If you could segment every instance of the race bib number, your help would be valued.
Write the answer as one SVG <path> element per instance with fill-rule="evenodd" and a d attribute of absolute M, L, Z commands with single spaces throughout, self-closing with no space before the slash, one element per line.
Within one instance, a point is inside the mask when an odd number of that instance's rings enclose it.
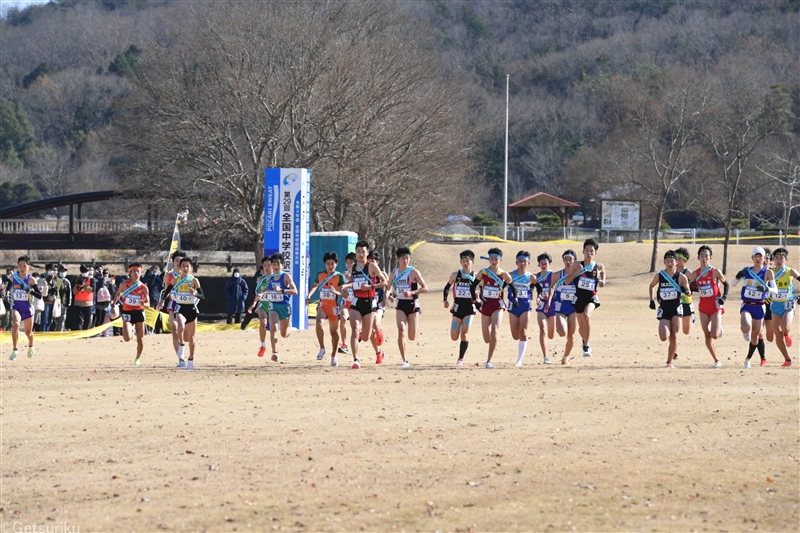
<path fill-rule="evenodd" d="M 714 293 L 713 286 L 708 285 L 698 286 L 700 298 L 704 298 L 713 297 Z"/>
<path fill-rule="evenodd" d="M 22 289 L 15 289 L 13 292 L 13 300 L 16 301 L 27 301 L 28 299 L 28 292 Z"/>
<path fill-rule="evenodd" d="M 483 293 L 484 297 L 488 299 L 500 299 L 500 288 L 495 286 L 484 286 Z"/>
<path fill-rule="evenodd" d="M 580 277 L 578 281 L 577 287 L 582 290 L 593 291 L 595 290 L 596 283 L 596 279 L 584 277 Z"/>
<path fill-rule="evenodd" d="M 561 300 L 567 302 L 574 302 L 576 299 L 575 286 L 562 286 L 561 291 Z"/>
<path fill-rule="evenodd" d="M 325 300 L 334 300 L 336 297 L 332 290 L 328 289 L 321 289 L 320 292 L 320 299 Z"/>
<path fill-rule="evenodd" d="M 125 305 L 132 307 L 138 307 L 142 305 L 142 295 L 136 295 L 130 294 L 125 297 Z"/>
<path fill-rule="evenodd" d="M 366 283 L 365 281 L 361 280 L 354 280 L 353 283 L 353 289 L 356 290 L 361 290 L 362 288 Z"/>
<path fill-rule="evenodd" d="M 744 291 L 743 296 L 745 299 L 752 300 L 760 300 L 764 298 L 764 292 L 756 288 L 746 288 Z"/>
<path fill-rule="evenodd" d="M 780 301 L 784 302 L 789 301 L 789 289 L 787 288 L 780 288 L 782 289 L 778 289 L 778 291 L 777 295 L 773 297 L 772 301 Z"/>
<path fill-rule="evenodd" d="M 459 304 L 455 303 L 453 304 L 452 305 L 452 312 L 455 313 L 458 311 Z"/>
<path fill-rule="evenodd" d="M 674 300 L 678 299 L 679 295 L 676 290 L 671 288 L 667 289 L 662 288 L 659 292 L 660 296 L 662 300 Z"/>
<path fill-rule="evenodd" d="M 268 292 L 267 295 L 267 300 L 272 303 L 282 303 L 284 300 L 284 296 L 282 293 L 274 292 Z"/>
<path fill-rule="evenodd" d="M 121 319 L 122 317 L 123 322 L 131 322 L 131 315 L 129 314 L 121 314 Z"/>
<path fill-rule="evenodd" d="M 455 298 L 471 299 L 472 297 L 471 291 L 469 287 L 456 286 L 455 293 Z"/>
<path fill-rule="evenodd" d="M 195 298 L 192 294 L 187 292 L 188 293 L 178 293 L 176 297 L 176 301 L 180 304 L 191 304 L 195 303 Z"/>
<path fill-rule="evenodd" d="M 408 281 L 403 281 L 405 282 L 399 282 L 395 285 L 397 293 L 400 294 L 411 290 L 410 283 L 409 285 Z"/>

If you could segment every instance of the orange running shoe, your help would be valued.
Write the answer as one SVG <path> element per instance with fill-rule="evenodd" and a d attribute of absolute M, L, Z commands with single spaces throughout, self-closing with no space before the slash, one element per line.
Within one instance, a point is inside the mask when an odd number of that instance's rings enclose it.
<path fill-rule="evenodd" d="M 784 335 L 785 345 L 788 347 L 792 347 L 793 341 L 793 340 L 790 334 L 789 333 L 785 333 Z"/>
<path fill-rule="evenodd" d="M 382 364 L 384 357 L 384 353 L 385 352 L 381 351 L 376 354 L 376 364 Z"/>
<path fill-rule="evenodd" d="M 789 360 L 785 360 L 783 364 L 782 363 L 782 367 L 790 367 L 792 363 L 792 361 L 790 358 Z"/>
<path fill-rule="evenodd" d="M 266 347 L 261 347 L 258 352 L 258 357 L 264 357 L 264 356 L 266 352 Z"/>
<path fill-rule="evenodd" d="M 379 347 L 383 344 L 384 338 L 383 334 L 382 329 L 379 329 L 376 333 L 376 343 Z"/>

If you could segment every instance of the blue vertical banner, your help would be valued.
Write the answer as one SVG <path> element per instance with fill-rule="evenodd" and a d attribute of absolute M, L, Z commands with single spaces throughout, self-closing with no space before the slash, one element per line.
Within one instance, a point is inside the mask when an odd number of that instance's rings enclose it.
<path fill-rule="evenodd" d="M 292 277 L 298 290 L 298 295 L 291 298 L 292 311 L 291 324 L 295 328 L 304 330 L 308 329 L 308 312 L 305 303 L 309 285 L 310 241 L 310 207 L 311 171 L 307 169 L 268 168 L 265 172 L 264 252 L 265 256 L 280 253 L 284 256 L 285 269 Z"/>

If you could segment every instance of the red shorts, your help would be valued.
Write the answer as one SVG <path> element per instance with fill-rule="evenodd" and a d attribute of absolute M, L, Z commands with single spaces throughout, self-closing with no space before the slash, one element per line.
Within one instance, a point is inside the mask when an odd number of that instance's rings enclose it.
<path fill-rule="evenodd" d="M 699 306 L 698 308 L 699 312 L 709 316 L 714 315 L 717 311 L 721 311 L 724 315 L 724 307 L 720 307 L 717 302 L 717 297 L 708 297 L 706 298 L 700 298 Z"/>
<path fill-rule="evenodd" d="M 496 310 L 505 310 L 505 304 L 504 300 L 491 298 L 493 299 L 486 299 L 483 303 L 480 310 L 481 314 L 485 316 L 492 316 Z"/>

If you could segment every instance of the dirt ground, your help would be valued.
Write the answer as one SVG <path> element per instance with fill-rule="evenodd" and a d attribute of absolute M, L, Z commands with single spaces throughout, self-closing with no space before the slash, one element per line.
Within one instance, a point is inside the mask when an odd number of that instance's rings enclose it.
<path fill-rule="evenodd" d="M 449 314 L 441 306 L 441 290 L 448 274 L 457 268 L 460 245 L 422 244 L 412 259 L 432 288 L 422 299 L 421 335 L 411 344 L 410 369 L 400 369 L 393 310 L 386 313 L 387 359 L 380 367 L 367 355 L 361 371 L 317 361 L 314 332 L 296 332 L 280 345 L 281 363 L 257 358 L 258 333 L 230 331 L 199 334 L 196 371 L 177 370 L 169 336 L 147 336 L 143 366 L 132 366 L 136 346 L 111 338 L 37 343 L 37 356 L 8 361 L 9 344 L 0 345 L 1 451 L 0 521 L 4 532 L 33 525 L 71 531 L 363 531 L 799 531 L 800 511 L 798 365 L 783 369 L 776 346 L 767 345 L 767 368 L 742 369 L 746 346 L 738 330 L 738 292 L 733 292 L 718 345 L 723 368 L 713 369 L 698 324 L 679 339 L 677 369 L 665 369 L 666 345 L 658 341 L 655 314 L 647 308 L 649 245 L 602 244 L 597 259 L 608 268 L 608 286 L 600 291 L 601 307 L 594 313 L 593 358 L 575 353 L 570 366 L 543 365 L 536 341 L 530 341 L 524 367 L 515 369 L 516 349 L 505 317 L 494 371 L 483 368 L 487 349 L 474 326 L 466 366 L 456 367 L 457 343 L 449 340 Z M 729 272 L 747 264 L 752 245 L 732 249 Z M 503 245 L 508 270 L 519 246 Z M 551 357 L 559 357 L 565 342 L 557 337 L 551 344 Z M 546 245 L 551 254 L 559 258 L 565 245 Z M 789 264 L 797 265 L 800 254 L 794 245 Z M 545 250 L 543 245 L 526 246 L 535 255 Z M 489 244 L 471 245 L 485 255 Z"/>

